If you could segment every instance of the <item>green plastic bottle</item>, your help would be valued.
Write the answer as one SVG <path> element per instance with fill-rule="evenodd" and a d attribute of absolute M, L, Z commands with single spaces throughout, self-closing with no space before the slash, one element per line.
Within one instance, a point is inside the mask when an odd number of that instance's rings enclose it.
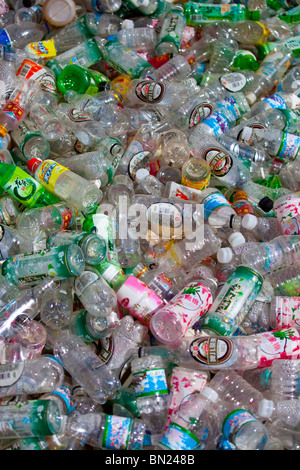
<path fill-rule="evenodd" d="M 27 208 L 40 207 L 54 204 L 61 201 L 58 197 L 52 194 L 48 191 L 33 177 L 19 167 L 14 165 L 4 163 L 0 163 L 0 187 Z"/>
<path fill-rule="evenodd" d="M 249 19 L 260 20 L 260 13 L 258 10 L 249 12 L 243 4 L 210 4 L 194 2 L 186 2 L 183 6 L 188 26 L 198 26 L 220 20 L 239 21 Z"/>
<path fill-rule="evenodd" d="M 231 65 L 231 69 L 235 71 L 244 70 L 251 70 L 256 71 L 259 67 L 259 63 L 256 59 L 255 55 L 250 51 L 246 50 L 240 50 L 238 51 L 237 51 L 234 57 Z"/>
<path fill-rule="evenodd" d="M 71 90 L 78 92 L 80 94 L 86 94 L 95 95 L 102 91 L 104 86 L 109 80 L 106 76 L 99 72 L 74 64 L 66 66 L 59 75 L 57 79 L 57 85 L 59 90 L 64 94 Z"/>

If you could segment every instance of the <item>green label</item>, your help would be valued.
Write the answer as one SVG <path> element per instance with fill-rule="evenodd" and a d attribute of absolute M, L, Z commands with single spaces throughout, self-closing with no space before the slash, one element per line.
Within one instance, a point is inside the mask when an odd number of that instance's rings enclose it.
<path fill-rule="evenodd" d="M 27 207 L 33 207 L 39 195 L 38 190 L 42 188 L 35 180 L 19 168 L 16 168 L 14 172 L 10 178 L 5 184 L 2 188 L 6 191 L 20 202 Z"/>

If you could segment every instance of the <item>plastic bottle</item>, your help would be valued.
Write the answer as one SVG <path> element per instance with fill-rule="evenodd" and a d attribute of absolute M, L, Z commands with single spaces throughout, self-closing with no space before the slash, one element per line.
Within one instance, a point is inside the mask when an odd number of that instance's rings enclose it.
<path fill-rule="evenodd" d="M 148 328 L 136 321 L 130 316 L 124 316 L 112 330 L 111 333 L 101 340 L 100 339 L 99 355 L 109 369 L 121 378 L 123 370 L 124 368 L 126 371 L 126 365 L 131 362 L 131 359 L 135 351 L 143 344 L 147 341 L 148 333 Z"/>
<path fill-rule="evenodd" d="M 299 141 L 299 136 L 290 133 L 284 132 L 276 128 L 260 129 L 250 129 L 247 127 L 242 131 L 247 133 L 247 138 L 250 139 L 251 144 L 261 148 L 265 151 L 272 157 L 276 157 L 282 160 L 287 162 L 295 160 L 298 154 L 300 146 Z"/>
<path fill-rule="evenodd" d="M 68 421 L 66 428 L 68 434 L 74 437 L 78 440 L 84 440 L 95 448 L 105 450 L 142 450 L 144 436 L 145 434 L 145 425 L 143 421 L 139 419 L 135 419 L 113 415 L 108 415 L 103 413 L 96 412 L 79 415 L 76 415 Z"/>
<path fill-rule="evenodd" d="M 0 369 L 5 370 L 4 378 L 1 383 L 0 390 L 0 397 L 27 394 L 35 394 L 47 392 L 54 390 L 56 387 L 61 385 L 64 375 L 62 366 L 52 357 L 41 356 L 39 358 L 27 360 L 26 361 L 0 365 Z"/>
<path fill-rule="evenodd" d="M 67 278 L 59 281 L 55 281 L 55 285 L 52 291 L 46 292 L 41 300 L 40 307 L 40 318 L 43 323 L 53 329 L 58 329 L 66 327 L 70 322 L 74 306 L 74 299 L 73 288 L 74 278 Z"/>
<path fill-rule="evenodd" d="M 161 357 L 154 355 L 150 355 L 133 359 L 131 363 L 131 367 L 133 378 L 133 385 L 137 400 L 137 406 L 143 420 L 151 430 L 151 438 L 153 443 L 160 436 L 167 413 L 168 391 L 164 361 Z"/>
<path fill-rule="evenodd" d="M 245 215 L 242 219 L 241 223 L 243 228 L 247 230 L 254 231 L 255 234 L 257 234 L 259 240 L 263 242 L 267 242 L 279 236 L 283 235 L 283 233 L 281 225 L 277 218 L 260 217 L 254 216 L 256 215 L 250 213 Z"/>
<path fill-rule="evenodd" d="M 259 417 L 258 412 L 261 401 L 265 399 L 264 394 L 258 390 L 237 372 L 233 370 L 220 370 L 214 375 L 209 384 L 210 387 L 217 392 L 220 397 L 227 402 L 231 403 L 237 407 L 242 408 L 254 414 L 258 419 Z"/>
<path fill-rule="evenodd" d="M 37 208 L 33 208 L 19 214 L 16 219 L 16 227 L 23 235 L 27 240 L 39 240 L 47 237 L 51 234 L 55 233 L 67 228 L 71 228 L 74 224 L 79 211 L 74 207 L 65 202 L 61 202 L 49 206 Z"/>
<path fill-rule="evenodd" d="M 135 192 L 137 193 L 150 194 L 158 196 L 162 196 L 164 187 L 163 183 L 160 182 L 157 178 L 152 175 L 150 175 L 147 169 L 146 169 L 140 168 L 142 169 L 137 170 L 135 180 L 138 185 L 136 188 Z"/>
<path fill-rule="evenodd" d="M 1 30 L 0 43 L 6 45 L 18 48 L 19 49 L 23 49 L 28 43 L 41 40 L 48 31 L 46 24 L 38 24 L 33 22 L 29 22 L 23 23 L 16 23 L 10 24 Z"/>
<path fill-rule="evenodd" d="M 157 42 L 157 34 L 155 30 L 151 28 L 146 26 L 147 27 L 134 28 L 128 28 L 122 29 L 116 32 L 116 39 L 121 43 L 131 50 L 138 51 L 148 51 L 146 52 L 154 51 L 155 46 Z"/>
<path fill-rule="evenodd" d="M 157 270 L 151 270 L 146 266 L 141 263 L 134 268 L 132 272 L 135 276 L 146 284 L 167 304 L 172 298 L 179 293 L 179 288 L 176 281 L 173 279 L 169 279 L 165 274 L 157 272 Z"/>
<path fill-rule="evenodd" d="M 93 184 L 61 165 L 52 160 L 42 160 L 34 158 L 29 161 L 27 165 L 30 171 L 34 174 L 34 178 L 46 188 L 51 193 L 75 206 L 78 210 L 82 210 L 86 213 L 89 213 L 93 211 L 102 198 L 102 192 Z"/>
<path fill-rule="evenodd" d="M 1 407 L 0 411 L 1 415 L 0 420 L 5 424 L 6 422 L 6 431 L 2 433 L 1 438 L 10 439 L 16 437 L 21 438 L 28 438 L 36 436 L 49 436 L 61 432 L 65 426 L 65 420 L 62 409 L 57 403 L 51 400 L 31 400 L 27 403 L 19 406 L 9 405 L 5 407 Z"/>
<path fill-rule="evenodd" d="M 97 94 L 108 80 L 104 75 L 99 72 L 90 70 L 89 68 L 80 66 L 76 64 L 70 65 L 66 65 L 62 71 L 59 75 L 57 79 L 57 85 L 59 90 L 64 94 L 71 90 L 76 91 L 81 94 L 89 94 L 93 95 Z"/>
<path fill-rule="evenodd" d="M 156 46 L 156 53 L 159 55 L 167 53 L 175 53 L 179 52 L 180 45 L 181 39 L 184 29 L 186 25 L 186 18 L 184 12 L 183 5 L 177 4 L 170 8 L 169 11 L 164 18 L 158 38 Z"/>
<path fill-rule="evenodd" d="M 243 336 L 239 335 L 230 337 L 202 336 L 186 337 L 181 339 L 179 345 L 165 346 L 159 346 L 143 347 L 139 349 L 138 353 L 140 357 L 150 354 L 155 354 L 160 355 L 167 360 L 179 365 L 201 371 L 206 370 L 215 370 L 224 369 L 243 370 L 254 369 L 258 366 L 260 359 L 260 352 L 259 341 L 256 335 Z"/>
<path fill-rule="evenodd" d="M 43 14 L 47 22 L 57 27 L 64 26 L 69 23 L 71 23 L 75 19 L 76 15 L 76 7 L 75 3 L 71 0 L 56 1 L 46 0 L 43 6 Z"/>
<path fill-rule="evenodd" d="M 106 12 L 113 12 L 118 11 L 121 5 L 121 1 L 119 0 L 103 0 L 99 3 L 95 3 L 91 0 L 84 0 L 82 3 L 84 7 L 88 10 L 93 11 L 95 11 L 99 13 L 103 13 L 103 9 Z"/>
<path fill-rule="evenodd" d="M 76 277 L 74 286 L 75 292 L 82 303 L 91 315 L 96 316 L 101 316 L 106 317 L 116 308 L 117 302 L 117 298 L 114 291 L 104 280 L 101 275 L 97 274 L 94 270 L 89 270 L 86 267 L 85 271 Z"/>
<path fill-rule="evenodd" d="M 200 282 L 191 282 L 168 302 L 168 304 L 157 310 L 153 315 L 150 322 L 150 331 L 159 343 L 163 343 L 176 344 L 187 332 L 190 327 L 200 319 L 209 309 L 213 302 L 212 295 L 208 287 Z"/>
<path fill-rule="evenodd" d="M 84 269 L 84 258 L 82 250 L 75 244 L 55 247 L 34 253 L 24 253 L 16 255 L 12 257 L 6 258 L 2 266 L 2 274 L 17 285 L 30 285 L 36 283 L 41 279 L 48 279 L 52 277 L 59 279 L 67 278 L 79 275 Z"/>
<path fill-rule="evenodd" d="M 163 305 L 163 301 L 155 293 L 155 292 L 133 275 L 127 275 L 121 274 L 119 269 L 114 264 L 110 264 L 101 268 L 101 264 L 99 268 L 103 277 L 112 287 L 116 294 L 119 306 L 124 313 L 130 314 L 139 320 L 144 325 L 148 326 L 153 312 L 161 305 Z"/>
<path fill-rule="evenodd" d="M 53 335 L 50 340 L 53 345 L 54 356 L 62 362 L 63 366 L 69 373 L 73 379 L 77 381 L 93 400 L 102 405 L 106 400 L 113 397 L 117 389 L 120 389 L 120 383 L 108 369 L 100 358 L 93 352 L 89 346 L 84 343 L 82 339 L 67 332 L 61 332 L 56 339 Z"/>
<path fill-rule="evenodd" d="M 17 10 L 14 18 L 15 22 L 29 21 L 40 24 L 43 20 L 43 16 L 42 5 L 37 4 L 32 6 L 28 8 L 26 7 L 20 8 Z"/>
<path fill-rule="evenodd" d="M 297 255 L 299 242 L 299 236 L 294 236 L 282 235 L 275 238 L 268 242 L 262 244 L 253 250 L 242 253 L 241 258 L 242 263 L 250 266 L 254 269 L 265 273 L 273 271 L 281 267 L 292 265 L 298 261 Z"/>
<path fill-rule="evenodd" d="M 292 193 L 285 196 L 280 197 L 275 201 L 274 206 L 274 210 L 275 214 L 281 225 L 284 235 L 299 235 L 300 231 L 299 216 L 299 209 L 300 199 L 297 193 Z"/>
<path fill-rule="evenodd" d="M 19 148 L 27 160 L 33 157 L 40 158 L 43 160 L 47 158 L 50 152 L 50 147 L 49 143 L 43 136 L 33 121 L 29 118 L 25 118 L 15 130 L 11 134 L 13 140 L 15 144 L 17 144 Z"/>
<path fill-rule="evenodd" d="M 203 159 L 199 158 L 191 158 L 185 162 L 182 167 L 182 184 L 189 187 L 200 190 L 206 189 L 209 183 L 211 172 L 209 164 Z"/>
<path fill-rule="evenodd" d="M 210 404 L 215 402 L 218 398 L 218 394 L 207 385 L 199 393 L 195 393 L 189 396 L 187 400 L 181 405 L 180 413 L 168 426 L 158 444 L 157 449 L 166 450 L 209 450 L 212 439 L 217 431 L 210 426 Z"/>

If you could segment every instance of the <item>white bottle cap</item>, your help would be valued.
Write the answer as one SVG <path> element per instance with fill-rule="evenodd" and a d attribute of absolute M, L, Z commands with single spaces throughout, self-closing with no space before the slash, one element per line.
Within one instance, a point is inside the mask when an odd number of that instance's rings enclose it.
<path fill-rule="evenodd" d="M 231 261 L 233 257 L 233 253 L 231 249 L 228 247 L 223 247 L 225 248 L 220 248 L 217 253 L 217 258 L 218 262 L 222 263 L 227 263 Z"/>
<path fill-rule="evenodd" d="M 254 104 L 256 100 L 256 95 L 252 92 L 248 93 L 245 96 L 248 102 L 248 103 L 250 106 Z"/>
<path fill-rule="evenodd" d="M 126 19 L 122 22 L 122 29 L 133 29 L 134 27 L 134 22 L 132 20 Z"/>
<path fill-rule="evenodd" d="M 243 129 L 240 137 L 242 141 L 246 141 L 247 142 L 249 141 L 251 137 L 253 132 L 253 128 L 249 127 L 250 126 L 245 126 Z"/>
<path fill-rule="evenodd" d="M 210 400 L 214 402 L 218 399 L 219 396 L 217 392 L 208 386 L 205 386 L 201 391 L 200 393 Z"/>
<path fill-rule="evenodd" d="M 73 0 L 46 0 L 46 3 L 44 4 L 43 13 L 46 21 L 52 25 L 57 26 L 63 26 L 69 24 L 76 16 L 76 6 Z"/>
<path fill-rule="evenodd" d="M 136 177 L 135 179 L 137 183 L 139 183 L 143 181 L 148 175 L 149 177 L 149 171 L 147 169 L 141 168 L 142 169 L 138 169 L 136 173 Z"/>
<path fill-rule="evenodd" d="M 274 408 L 274 402 L 271 400 L 266 399 L 262 399 L 259 404 L 258 409 L 258 414 L 260 417 L 269 418 L 272 416 Z"/>
<path fill-rule="evenodd" d="M 257 226 L 258 222 L 258 220 L 256 216 L 252 214 L 246 214 L 242 219 L 242 227 L 248 230 L 252 230 Z"/>
<path fill-rule="evenodd" d="M 291 96 L 292 109 L 298 109 L 300 106 L 300 97 L 296 96 L 298 95 L 293 94 L 289 95 Z"/>
<path fill-rule="evenodd" d="M 228 238 L 228 240 L 233 249 L 245 243 L 245 239 L 241 232 L 233 232 Z"/>

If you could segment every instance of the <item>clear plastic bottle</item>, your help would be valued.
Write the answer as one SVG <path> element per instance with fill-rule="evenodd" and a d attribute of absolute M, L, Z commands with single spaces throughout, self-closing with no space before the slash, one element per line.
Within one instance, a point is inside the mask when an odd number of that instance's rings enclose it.
<path fill-rule="evenodd" d="M 292 93 L 286 93 L 278 91 L 268 97 L 263 99 L 260 101 L 255 103 L 251 108 L 250 114 L 253 116 L 260 113 L 265 111 L 265 110 L 277 108 L 282 109 L 287 109 L 291 110 L 298 109 L 300 104 L 300 98 L 296 95 Z"/>
<path fill-rule="evenodd" d="M 102 192 L 94 184 L 89 182 L 85 179 L 61 165 L 52 160 L 47 160 L 43 161 L 38 159 L 32 158 L 27 164 L 29 169 L 34 175 L 35 179 L 43 185 L 48 191 L 75 206 L 78 210 L 82 210 L 86 213 L 89 213 L 93 211 L 102 198 Z"/>
<path fill-rule="evenodd" d="M 146 426 L 142 420 L 132 418 L 106 414 L 97 412 L 70 416 L 66 426 L 66 431 L 78 441 L 84 441 L 96 449 L 109 450 L 142 450 Z"/>
<path fill-rule="evenodd" d="M 0 412 L 0 421 L 5 425 L 5 430 L 1 434 L 1 438 L 7 439 L 16 438 L 26 438 L 46 436 L 50 436 L 63 431 L 66 423 L 62 407 L 52 400 L 42 400 L 38 399 L 28 401 L 28 403 L 17 406 L 13 404 L 1 407 Z"/>
<path fill-rule="evenodd" d="M 149 194 L 158 196 L 162 196 L 163 192 L 164 186 L 157 178 L 150 174 L 148 170 L 142 168 L 138 170 L 137 169 L 135 181 L 137 184 L 135 191 L 136 194 L 140 193 L 145 194 Z"/>
<path fill-rule="evenodd" d="M 246 132 L 248 138 L 253 146 L 263 149 L 266 152 L 272 157 L 276 157 L 286 162 L 295 160 L 298 154 L 300 147 L 300 139 L 297 135 L 282 131 L 274 127 L 266 129 L 252 129 L 245 127 L 242 134 Z"/>
<path fill-rule="evenodd" d="M 199 392 L 193 393 L 187 397 L 186 401 L 181 404 L 180 408 L 180 412 L 172 421 L 164 432 L 157 446 L 157 450 L 178 450 L 182 451 L 193 450 L 208 450 L 213 447 L 213 441 L 217 430 L 212 428 L 210 423 L 211 419 L 209 411 L 211 403 L 215 403 L 218 398 L 218 394 L 207 385 Z"/>
<path fill-rule="evenodd" d="M 233 370 L 223 371 L 219 370 L 214 376 L 208 385 L 217 392 L 220 397 L 227 402 L 231 403 L 235 406 L 246 410 L 253 414 L 258 418 L 258 413 L 260 402 L 265 399 L 264 394 L 248 382 L 237 372 Z"/>
<path fill-rule="evenodd" d="M 288 163 L 284 165 L 279 174 L 279 178 L 284 187 L 291 189 L 289 190 L 297 192 L 300 190 L 300 165 L 298 160 L 293 161 L 289 162 Z"/>
<path fill-rule="evenodd" d="M 268 242 L 264 243 L 252 250 L 242 253 L 241 258 L 242 264 L 245 264 L 262 273 L 268 273 L 285 266 L 290 266 L 299 262 L 298 257 L 298 253 L 300 245 L 300 238 L 296 235 L 294 236 L 282 235 L 275 238 Z"/>
<path fill-rule="evenodd" d="M 116 39 L 121 43 L 131 50 L 138 51 L 154 51 L 157 40 L 157 33 L 153 28 L 147 27 L 141 27 L 127 28 L 119 30 L 116 34 Z"/>
<path fill-rule="evenodd" d="M 140 412 L 141 417 L 151 431 L 152 444 L 160 437 L 167 414 L 168 408 L 168 386 L 166 376 L 164 360 L 157 355 L 149 355 L 133 359 L 131 363 L 131 369 L 133 377 L 133 385 L 137 400 L 137 406 Z"/>
<path fill-rule="evenodd" d="M 139 279 L 144 282 L 167 304 L 173 297 L 179 293 L 179 288 L 176 281 L 173 279 L 169 279 L 165 274 L 157 272 L 157 270 L 151 270 L 146 266 L 140 262 L 132 271 L 135 276 Z"/>
<path fill-rule="evenodd" d="M 118 10 L 121 6 L 121 0 L 100 0 L 102 1 L 96 3 L 91 0 L 83 0 L 82 4 L 87 10 L 92 11 L 96 11 L 97 13 L 110 12 L 114 12 Z"/>
<path fill-rule="evenodd" d="M 274 206 L 274 210 L 275 214 L 281 225 L 284 235 L 300 235 L 300 223 L 299 225 L 300 217 L 299 209 L 300 205 L 300 198 L 298 193 L 291 193 L 280 197 L 275 200 Z"/>
<path fill-rule="evenodd" d="M 105 403 L 108 398 L 112 398 L 121 385 L 114 375 L 110 372 L 103 362 L 82 339 L 65 331 L 59 333 L 57 339 L 53 333 L 49 340 L 52 342 L 54 355 L 58 360 L 62 362 L 64 368 L 67 370 L 74 380 L 76 380 L 94 401 L 101 404 Z"/>
<path fill-rule="evenodd" d="M 86 267 L 85 271 L 76 277 L 74 286 L 75 292 L 85 308 L 91 315 L 96 316 L 106 317 L 117 307 L 117 298 L 115 292 L 95 270 L 89 270 Z"/>
<path fill-rule="evenodd" d="M 41 357 L 24 361 L 1 365 L 0 366 L 0 370 L 6 373 L 6 380 L 2 381 L 0 389 L 0 397 L 27 394 L 37 394 L 51 391 L 62 384 L 64 373 L 62 366 L 52 357 L 46 356 L 41 356 Z"/>
<path fill-rule="evenodd" d="M 293 359 L 277 359 L 273 361 L 270 372 L 269 386 L 270 390 L 270 398 L 275 402 L 287 400 L 297 400 L 299 397 L 299 385 L 300 363 L 299 359 L 291 360 Z"/>
<path fill-rule="evenodd" d="M 100 341 L 99 355 L 105 362 L 107 367 L 118 376 L 121 377 L 122 371 L 130 361 L 134 353 L 139 347 L 147 342 L 148 334 L 149 329 L 135 321 L 131 316 L 124 316 L 112 330 L 108 336 Z"/>
<path fill-rule="evenodd" d="M 28 240 L 20 231 L 15 229 L 10 226 L 5 226 L 0 223 L 0 233 L 1 237 L 0 244 L 0 258 L 3 260 L 16 255 L 33 251 L 34 247 L 33 246 L 32 240 Z"/>
<path fill-rule="evenodd" d="M 73 288 L 74 278 L 70 278 L 68 279 L 63 279 L 54 284 L 56 284 L 51 292 L 46 292 L 41 301 L 40 308 L 40 318 L 43 323 L 54 330 L 66 327 L 69 324 L 73 310 L 74 298 Z"/>
<path fill-rule="evenodd" d="M 253 231 L 260 241 L 265 242 L 271 241 L 273 239 L 282 235 L 283 235 L 283 231 L 280 223 L 276 218 L 262 217 L 258 217 L 253 214 L 246 214 L 242 219 L 241 224 L 244 229 L 248 230 Z"/>
<path fill-rule="evenodd" d="M 41 40 L 48 31 L 46 24 L 39 24 L 32 22 L 28 22 L 22 23 L 15 23 L 7 25 L 4 29 L 1 30 L 1 35 L 0 40 L 1 44 L 8 45 L 19 49 L 23 49 L 28 43 Z"/>
<path fill-rule="evenodd" d="M 281 81 L 279 86 L 283 91 L 285 93 L 292 93 L 297 96 L 299 95 L 300 81 L 300 67 L 296 65 L 289 70 L 288 71 L 285 75 Z"/>

